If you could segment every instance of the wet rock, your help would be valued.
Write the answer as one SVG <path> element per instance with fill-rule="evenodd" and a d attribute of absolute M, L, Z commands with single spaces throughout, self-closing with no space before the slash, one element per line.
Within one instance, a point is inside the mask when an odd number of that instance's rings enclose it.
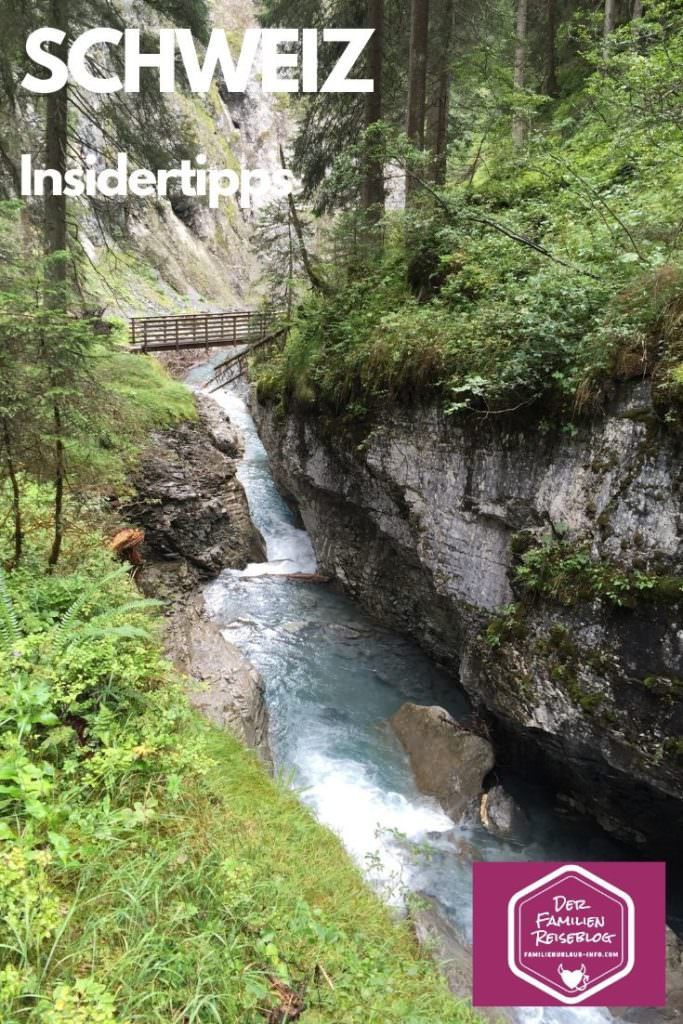
<path fill-rule="evenodd" d="M 199 419 L 194 423 L 184 423 L 153 435 L 134 481 L 136 496 L 122 511 L 126 518 L 145 526 L 144 565 L 137 578 L 145 593 L 166 603 L 165 647 L 173 663 L 195 683 L 189 687 L 189 701 L 215 725 L 228 729 L 269 764 L 268 717 L 261 680 L 255 669 L 225 637 L 208 615 L 198 585 L 201 579 L 217 575 L 223 568 L 240 568 L 264 557 L 262 541 L 250 521 L 246 497 L 236 475 L 236 458 L 242 450 L 241 438 L 214 403 L 205 399 L 198 401 Z"/>
<path fill-rule="evenodd" d="M 434 844 L 441 848 L 446 848 L 454 851 L 461 860 L 466 863 L 471 863 L 475 861 L 480 861 L 484 859 L 484 854 L 473 845 L 468 839 L 464 838 L 459 828 L 454 828 L 440 832 L 431 831 L 427 833 L 427 838 Z"/>
<path fill-rule="evenodd" d="M 391 725 L 408 754 L 418 788 L 423 792 L 437 798 L 446 812 L 456 821 L 460 819 L 470 801 L 481 793 L 483 780 L 494 764 L 493 750 L 489 742 L 459 725 L 445 709 L 437 706 L 425 707 L 406 702 L 390 720 Z"/>
<path fill-rule="evenodd" d="M 667 953 L 667 1005 L 666 1009 L 669 1019 L 683 1018 L 683 940 L 672 929 L 667 927 L 666 945 Z"/>
<path fill-rule="evenodd" d="M 170 429 L 154 434 L 134 477 L 135 497 L 120 510 L 126 519 L 144 527 L 145 541 L 142 551 L 145 561 L 187 561 L 198 578 L 211 578 L 225 568 L 244 568 L 249 562 L 265 560 L 263 542 L 250 520 L 245 494 L 236 476 L 237 463 L 233 460 L 242 448 L 239 438 L 216 405 L 206 400 L 199 403 L 199 418 L 197 422 L 183 422 Z M 226 451 L 236 454 L 228 458 Z"/>
<path fill-rule="evenodd" d="M 257 671 L 244 657 L 239 650 L 224 638 L 218 626 L 207 617 L 201 596 L 197 595 L 186 605 L 176 610 L 169 625 L 167 647 L 177 667 L 198 684 L 189 689 L 190 702 L 215 725 L 228 729 L 247 746 L 255 750 L 266 763 L 271 761 L 268 739 L 268 714 L 265 702 L 263 682 Z"/>
<path fill-rule="evenodd" d="M 472 798 L 467 804 L 460 818 L 459 825 L 468 828 L 476 827 L 481 825 L 481 817 L 480 806 L 482 795 L 478 794 L 477 796 Z"/>
<path fill-rule="evenodd" d="M 481 824 L 491 833 L 503 839 L 525 842 L 528 837 L 529 829 L 529 823 L 525 814 L 516 802 L 501 786 L 496 785 L 482 795 L 479 807 Z"/>
<path fill-rule="evenodd" d="M 445 918 L 439 910 L 436 900 L 421 893 L 418 897 L 415 906 L 411 911 L 411 918 L 417 940 L 423 946 L 429 950 L 445 977 L 452 993 L 460 998 L 471 998 L 472 972 L 471 950 L 465 940 Z"/>
<path fill-rule="evenodd" d="M 470 944 L 445 917 L 435 899 L 423 893 L 419 893 L 415 905 L 409 912 L 417 941 L 432 956 L 441 972 L 444 976 L 450 990 L 456 998 L 470 1000 L 472 995 L 472 957 Z M 477 1014 L 497 1020 L 512 1020 L 512 1015 L 508 1010 L 499 1008 L 490 1009 L 478 1007 Z"/>
<path fill-rule="evenodd" d="M 369 630 L 356 627 L 345 624 L 330 623 L 326 627 L 326 631 L 337 639 L 342 642 L 349 640 L 356 640 L 369 635 Z"/>
<path fill-rule="evenodd" d="M 304 620 L 291 620 L 282 623 L 281 629 L 286 632 L 293 635 L 297 635 L 303 632 L 309 624 Z"/>
<path fill-rule="evenodd" d="M 238 428 L 234 427 L 226 414 L 217 403 L 204 395 L 198 395 L 196 399 L 198 408 L 205 424 L 210 438 L 216 448 L 231 459 L 240 459 L 245 451 L 241 433 Z"/>

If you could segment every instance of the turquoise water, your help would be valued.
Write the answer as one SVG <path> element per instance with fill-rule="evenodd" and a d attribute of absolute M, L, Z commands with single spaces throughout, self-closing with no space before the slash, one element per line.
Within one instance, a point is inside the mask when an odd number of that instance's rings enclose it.
<path fill-rule="evenodd" d="M 284 774 L 321 821 L 337 832 L 372 884 L 391 902 L 402 906 L 407 891 L 422 891 L 436 898 L 445 914 L 464 936 L 471 939 L 471 865 L 473 860 L 584 860 L 621 859 L 624 853 L 588 822 L 559 814 L 540 793 L 503 774 L 502 781 L 514 790 L 530 821 L 530 835 L 525 842 L 504 842 L 477 825 L 454 825 L 434 800 L 418 793 L 404 752 L 388 725 L 388 719 L 405 701 L 446 706 L 455 717 L 468 718 L 468 702 L 450 679 L 415 644 L 382 627 L 332 585 L 286 580 L 283 573 L 315 571 L 315 557 L 310 541 L 274 485 L 267 457 L 245 404 L 234 392 L 213 396 L 245 436 L 245 455 L 238 474 L 245 488 L 252 516 L 266 542 L 268 562 L 240 571 L 226 570 L 205 590 L 206 605 L 228 639 L 243 651 L 263 676 L 271 721 L 271 744 L 277 772 Z M 581 1008 L 518 1010 L 523 1021 L 575 1022 L 577 1012 L 585 1024 L 610 1018 L 608 1011 Z"/>

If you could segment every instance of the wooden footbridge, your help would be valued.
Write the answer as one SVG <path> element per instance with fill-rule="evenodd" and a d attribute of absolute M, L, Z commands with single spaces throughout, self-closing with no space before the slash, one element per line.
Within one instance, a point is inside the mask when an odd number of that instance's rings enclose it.
<path fill-rule="evenodd" d="M 283 343 L 288 329 L 282 313 L 273 311 L 230 310 L 225 312 L 132 318 L 130 322 L 130 336 L 129 351 L 139 353 L 173 352 L 196 349 L 208 351 L 212 348 L 232 347 L 239 350 L 217 366 L 211 383 L 217 385 L 211 390 L 217 390 L 235 381 L 247 372 L 249 355 L 256 350 Z"/>
<path fill-rule="evenodd" d="M 208 349 L 216 347 L 250 346 L 265 340 L 279 330 L 279 317 L 277 313 L 248 310 L 231 310 L 222 312 L 131 318 L 129 351 L 146 353 L 179 351 L 191 349 Z"/>

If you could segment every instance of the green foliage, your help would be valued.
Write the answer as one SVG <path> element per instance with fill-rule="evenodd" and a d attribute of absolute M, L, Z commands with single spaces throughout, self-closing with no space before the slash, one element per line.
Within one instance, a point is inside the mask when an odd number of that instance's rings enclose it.
<path fill-rule="evenodd" d="M 119 1019 L 115 1013 L 115 998 L 103 986 L 90 979 L 80 978 L 72 985 L 57 985 L 52 994 L 50 1005 L 43 1009 L 39 1018 L 41 1024 L 118 1024 Z"/>
<path fill-rule="evenodd" d="M 488 646 L 494 650 L 498 649 L 508 642 L 515 639 L 522 640 L 526 635 L 526 628 L 524 620 L 524 609 L 520 604 L 512 603 L 500 609 L 487 625 L 485 636 Z"/>
<path fill-rule="evenodd" d="M 453 1001 L 428 957 L 419 954 L 407 925 L 393 920 L 390 911 L 368 890 L 335 836 L 318 825 L 292 792 L 277 784 L 235 739 L 200 722 L 189 708 L 183 685 L 161 654 L 154 606 L 140 598 L 126 573 L 113 567 L 100 536 L 80 525 L 66 538 L 63 562 L 53 575 L 43 573 L 43 550 L 49 538 L 34 530 L 21 568 L 0 577 L 0 608 L 8 625 L 0 650 L 0 1019 L 15 1024 L 166 1024 L 170 1021 L 235 1021 L 258 1024 L 278 1002 L 275 981 L 304 994 L 309 1020 L 339 1024 L 467 1024 L 475 1019 L 469 1009 Z"/>
<path fill-rule="evenodd" d="M 107 403 L 100 409 L 99 428 L 93 444 L 88 446 L 81 463 L 83 475 L 96 473 L 95 483 L 118 478 L 130 468 L 131 463 L 148 440 L 151 431 L 170 426 L 181 420 L 194 420 L 197 414 L 192 393 L 183 384 L 173 380 L 157 359 L 150 356 L 133 355 L 120 350 L 115 349 L 103 354 L 96 364 L 96 373 L 103 389 L 108 397 Z"/>
<path fill-rule="evenodd" d="M 56 895 L 49 885 L 46 868 L 50 862 L 50 853 L 38 850 L 28 850 L 5 841 L 0 844 L 0 920 L 6 933 L 10 935 L 28 934 L 32 942 L 39 945 L 56 931 L 60 918 L 60 909 Z"/>
<path fill-rule="evenodd" d="M 609 561 L 594 559 L 587 545 L 573 545 L 566 541 L 545 543 L 531 548 L 523 554 L 514 571 L 514 579 L 524 593 L 541 595 L 568 605 L 584 600 L 604 599 L 617 607 L 634 607 L 639 601 L 674 602 L 683 600 L 683 578 L 663 573 L 634 568 L 623 568 Z"/>
<path fill-rule="evenodd" d="M 65 307 L 54 308 L 42 286 L 47 264 L 31 247 L 31 237 L 25 233 L 20 204 L 0 204 L 0 489 L 5 482 L 12 493 L 13 562 L 21 561 L 24 530 L 23 504 L 33 483 L 54 480 L 55 492 L 53 516 L 55 535 L 63 533 L 64 487 L 66 481 L 83 492 L 106 483 L 109 488 L 121 486 L 133 460 L 153 428 L 166 426 L 177 419 L 196 415 L 191 393 L 169 377 L 155 360 L 126 353 L 116 346 L 123 333 L 123 325 L 102 325 L 96 317 L 75 315 Z M 0 633 L 11 627 L 3 618 Z M 27 251 L 22 257 L 15 254 L 24 245 Z"/>
<path fill-rule="evenodd" d="M 509 116 L 522 98 L 510 96 L 508 71 L 499 69 L 495 48 L 472 44 L 464 63 L 464 92 L 454 99 L 453 113 L 464 129 L 452 147 L 447 185 L 441 190 L 425 182 L 408 214 L 387 213 L 383 251 L 367 253 L 355 214 L 337 217 L 327 245 L 333 294 L 312 296 L 300 306 L 286 350 L 254 369 L 262 397 L 362 415 L 385 402 L 436 399 L 450 415 L 470 410 L 491 414 L 527 407 L 560 409 L 563 418 L 599 410 L 614 381 L 650 377 L 657 414 L 671 424 L 680 420 L 683 348 L 682 320 L 683 250 L 679 213 L 683 187 L 679 156 L 683 123 L 679 53 L 683 53 L 683 13 L 669 4 L 646 5 L 646 16 L 616 31 L 606 58 L 596 46 L 594 23 L 572 26 L 561 48 L 568 62 L 581 60 L 561 101 L 528 96 L 529 137 L 523 150 L 512 148 Z M 389 153 L 401 166 L 410 158 L 401 137 L 385 139 Z M 339 169 L 339 193 L 345 192 L 358 161 L 346 161 Z"/>

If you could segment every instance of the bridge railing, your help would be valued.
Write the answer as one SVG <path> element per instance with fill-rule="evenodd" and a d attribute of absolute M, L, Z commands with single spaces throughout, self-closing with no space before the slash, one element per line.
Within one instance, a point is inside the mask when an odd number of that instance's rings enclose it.
<path fill-rule="evenodd" d="M 132 318 L 130 322 L 130 350 L 140 352 L 235 346 L 251 343 L 265 337 L 278 319 L 276 314 L 261 311 L 234 310 L 215 313 L 186 314 L 175 316 L 157 316 Z"/>

